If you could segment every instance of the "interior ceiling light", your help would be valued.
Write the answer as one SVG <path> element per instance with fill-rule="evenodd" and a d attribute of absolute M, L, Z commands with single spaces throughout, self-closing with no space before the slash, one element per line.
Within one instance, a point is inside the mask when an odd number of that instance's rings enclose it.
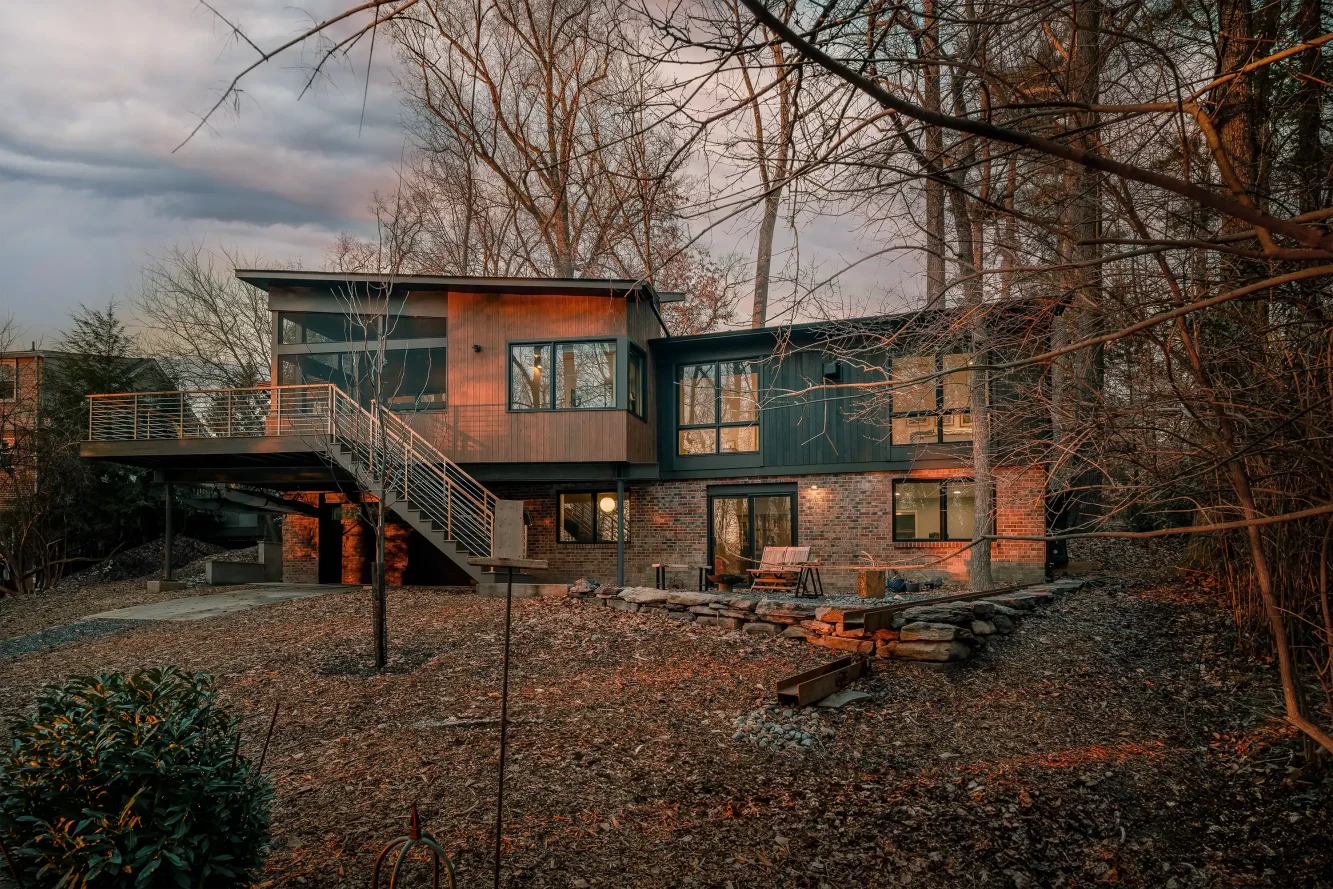
<path fill-rule="evenodd" d="M 616 508 L 616 500 L 613 496 L 605 495 L 599 499 L 599 508 L 605 513 L 609 514 L 614 512 Z"/>

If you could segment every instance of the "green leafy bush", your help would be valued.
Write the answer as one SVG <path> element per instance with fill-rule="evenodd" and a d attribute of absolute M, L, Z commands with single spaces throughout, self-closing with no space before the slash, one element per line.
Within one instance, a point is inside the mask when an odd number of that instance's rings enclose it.
<path fill-rule="evenodd" d="M 223 887 L 248 885 L 264 858 L 272 789 L 247 758 L 236 755 L 237 723 L 216 702 L 212 678 L 203 673 L 192 676 L 167 668 L 78 678 L 42 690 L 35 715 L 13 722 L 11 748 L 0 757 L 0 832 L 24 871 L 27 884 L 45 887 Z"/>

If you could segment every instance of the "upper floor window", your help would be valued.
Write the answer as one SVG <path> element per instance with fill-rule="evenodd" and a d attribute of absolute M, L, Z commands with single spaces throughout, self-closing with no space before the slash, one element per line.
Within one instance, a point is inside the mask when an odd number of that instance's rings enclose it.
<path fill-rule="evenodd" d="M 340 343 L 378 341 L 382 331 L 388 340 L 413 339 L 438 339 L 447 337 L 447 318 L 399 315 L 379 316 L 364 316 L 335 312 L 280 312 L 279 317 L 279 345 Z"/>
<path fill-rule="evenodd" d="M 894 358 L 892 366 L 893 380 L 897 382 L 929 377 L 940 372 L 945 373 L 894 390 L 892 397 L 892 441 L 893 445 L 926 444 L 945 442 L 971 441 L 973 436 L 969 402 L 969 371 L 965 369 L 970 359 L 969 354 L 951 353 L 940 356 L 909 356 Z"/>
<path fill-rule="evenodd" d="M 301 385 L 330 383 L 366 404 L 378 397 L 388 408 L 399 410 L 427 410 L 443 408 L 447 397 L 447 353 L 444 347 L 405 349 L 386 349 L 383 367 L 378 380 L 375 375 L 380 372 L 377 351 L 360 351 L 316 352 L 278 355 L 279 385 Z"/>
<path fill-rule="evenodd" d="M 616 341 L 594 341 L 590 342 L 561 342 L 511 345 L 509 359 L 509 406 L 510 410 L 584 409 L 615 408 L 617 403 L 615 386 L 617 355 Z"/>
<path fill-rule="evenodd" d="M 759 363 L 742 360 L 685 365 L 680 368 L 678 380 L 678 413 L 677 424 L 678 454 L 685 455 L 756 453 L 759 449 L 759 414 L 757 396 L 759 384 Z"/>
<path fill-rule="evenodd" d="M 627 404 L 631 413 L 640 418 L 646 418 L 646 399 L 645 395 L 646 377 L 646 359 L 644 353 L 632 345 L 629 351 L 627 397 Z"/>
<path fill-rule="evenodd" d="M 17 395 L 18 359 L 9 359 L 0 361 L 0 402 L 16 401 Z"/>

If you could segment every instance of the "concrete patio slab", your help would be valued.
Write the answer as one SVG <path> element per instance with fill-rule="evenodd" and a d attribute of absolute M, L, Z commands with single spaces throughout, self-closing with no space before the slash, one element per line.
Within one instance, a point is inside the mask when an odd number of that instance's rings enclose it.
<path fill-rule="evenodd" d="M 247 589 L 218 594 L 195 596 L 113 610 L 91 615 L 87 619 L 164 621 L 188 621 L 201 620 L 274 603 L 360 589 L 354 585 L 312 584 L 263 584 Z"/>

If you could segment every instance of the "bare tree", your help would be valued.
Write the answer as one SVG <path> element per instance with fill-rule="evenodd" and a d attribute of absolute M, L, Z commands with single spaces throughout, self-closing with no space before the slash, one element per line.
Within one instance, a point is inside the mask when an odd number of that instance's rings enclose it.
<path fill-rule="evenodd" d="M 236 268 L 271 267 L 263 260 L 226 248 L 216 251 L 194 244 L 169 246 L 159 255 L 150 258 L 142 271 L 142 283 L 134 306 L 146 331 L 146 346 L 154 355 L 168 359 L 177 383 L 185 388 L 240 388 L 261 385 L 269 379 L 272 316 L 265 293 L 234 278 Z"/>

